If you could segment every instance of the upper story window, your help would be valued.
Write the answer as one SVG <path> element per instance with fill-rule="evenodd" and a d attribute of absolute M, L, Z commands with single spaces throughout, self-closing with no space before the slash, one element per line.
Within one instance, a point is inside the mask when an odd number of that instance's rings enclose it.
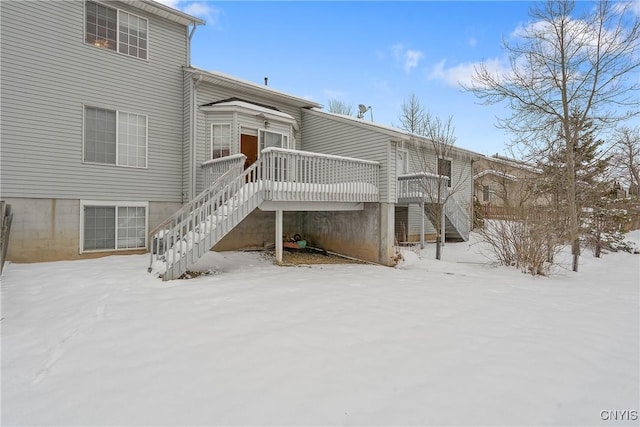
<path fill-rule="evenodd" d="M 147 117 L 143 115 L 89 107 L 85 107 L 84 116 L 84 154 L 83 161 L 91 163 L 98 163 L 143 168 L 147 168 Z"/>
<path fill-rule="evenodd" d="M 144 18 L 113 8 L 89 1 L 85 5 L 86 15 L 85 42 L 98 47 L 115 51 L 142 59 L 147 59 L 148 47 L 148 21 Z"/>
<path fill-rule="evenodd" d="M 448 159 L 438 158 L 437 165 L 438 175 L 448 177 L 448 181 L 447 186 L 451 189 L 452 183 L 452 162 Z"/>
<path fill-rule="evenodd" d="M 214 159 L 222 157 L 229 156 L 231 152 L 231 124 L 211 124 L 211 158 Z"/>
<path fill-rule="evenodd" d="M 408 150 L 404 149 L 398 149 L 397 154 L 396 175 L 398 176 L 407 174 L 409 170 L 408 161 L 409 155 Z"/>

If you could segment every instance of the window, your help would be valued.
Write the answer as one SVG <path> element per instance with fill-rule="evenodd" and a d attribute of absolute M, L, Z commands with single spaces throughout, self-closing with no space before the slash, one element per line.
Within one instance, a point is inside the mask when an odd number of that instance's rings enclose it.
<path fill-rule="evenodd" d="M 231 151 L 231 125 L 227 124 L 211 124 L 211 157 L 212 159 L 229 156 Z"/>
<path fill-rule="evenodd" d="M 148 20 L 126 12 L 89 1 L 87 1 L 85 7 L 86 15 L 85 42 L 94 46 L 119 52 L 126 55 L 143 59 L 147 59 L 148 45 L 147 47 Z"/>
<path fill-rule="evenodd" d="M 81 206 L 81 252 L 86 251 L 129 249 L 140 249 L 146 247 L 147 225 L 147 203 L 128 202 L 124 203 L 82 201 Z"/>
<path fill-rule="evenodd" d="M 489 202 L 491 201 L 491 197 L 492 191 L 491 186 L 488 185 L 484 185 L 483 188 L 483 202 Z"/>
<path fill-rule="evenodd" d="M 397 158 L 396 175 L 398 176 L 402 175 L 407 174 L 409 170 L 408 165 L 408 151 L 404 149 L 398 149 L 397 154 Z"/>
<path fill-rule="evenodd" d="M 447 185 L 450 189 L 452 185 L 452 164 L 451 160 L 439 158 L 437 163 L 438 175 L 443 176 L 449 177 Z"/>
<path fill-rule="evenodd" d="M 143 115 L 89 107 L 84 108 L 84 161 L 90 163 L 96 163 L 143 168 L 147 168 L 147 117 Z"/>
<path fill-rule="evenodd" d="M 271 147 L 288 148 L 288 136 L 282 134 L 261 130 L 260 129 L 259 136 L 259 152 L 266 148 Z"/>

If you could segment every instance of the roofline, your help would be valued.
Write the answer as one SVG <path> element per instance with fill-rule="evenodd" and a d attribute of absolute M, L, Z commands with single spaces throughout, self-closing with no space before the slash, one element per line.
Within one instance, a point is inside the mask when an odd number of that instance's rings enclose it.
<path fill-rule="evenodd" d="M 426 137 L 408 132 L 402 129 L 384 125 L 349 116 L 333 113 L 317 109 L 308 109 L 309 112 L 319 115 L 323 115 L 329 118 L 358 126 L 364 128 L 380 132 L 385 134 L 400 141 L 411 141 L 412 139 L 416 139 L 425 143 L 431 142 Z M 470 150 L 455 145 L 451 145 L 451 149 L 456 152 L 466 154 L 473 158 L 480 156 L 480 154 Z"/>
<path fill-rule="evenodd" d="M 524 161 L 509 158 L 502 156 L 496 157 L 493 155 L 489 156 L 485 155 L 478 156 L 478 160 L 485 160 L 491 163 L 495 163 L 504 165 L 518 169 L 530 171 L 536 173 L 540 172 L 539 168 L 534 165 L 528 163 Z"/>
<path fill-rule="evenodd" d="M 517 181 L 518 178 L 516 176 L 502 172 L 495 171 L 491 169 L 487 169 L 473 176 L 473 180 L 478 179 L 488 174 L 494 175 L 513 181 Z"/>
<path fill-rule="evenodd" d="M 319 108 L 320 104 L 276 90 L 272 89 L 267 86 L 258 84 L 216 71 L 207 71 L 192 66 L 190 67 L 185 67 L 185 70 L 195 75 L 201 76 L 204 81 L 242 91 L 253 93 L 258 93 L 266 97 L 279 99 L 291 105 L 302 108 Z"/>
<path fill-rule="evenodd" d="M 205 25 L 206 23 L 204 20 L 180 11 L 154 0 L 119 0 L 122 2 L 135 7 L 181 24 L 186 26 L 191 25 Z"/>

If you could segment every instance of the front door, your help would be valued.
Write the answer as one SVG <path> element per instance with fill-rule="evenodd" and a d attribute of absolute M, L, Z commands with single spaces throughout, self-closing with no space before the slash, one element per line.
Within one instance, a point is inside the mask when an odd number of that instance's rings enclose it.
<path fill-rule="evenodd" d="M 246 159 L 244 167 L 247 168 L 257 160 L 258 156 L 258 137 L 256 136 L 241 134 L 241 153 L 245 155 Z"/>

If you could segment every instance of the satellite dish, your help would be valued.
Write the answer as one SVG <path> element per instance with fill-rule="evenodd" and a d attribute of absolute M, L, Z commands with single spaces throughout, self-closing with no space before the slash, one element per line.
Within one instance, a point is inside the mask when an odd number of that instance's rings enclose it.
<path fill-rule="evenodd" d="M 359 111 L 362 115 L 363 114 L 367 111 L 367 107 L 363 104 L 360 104 L 358 105 Z"/>

